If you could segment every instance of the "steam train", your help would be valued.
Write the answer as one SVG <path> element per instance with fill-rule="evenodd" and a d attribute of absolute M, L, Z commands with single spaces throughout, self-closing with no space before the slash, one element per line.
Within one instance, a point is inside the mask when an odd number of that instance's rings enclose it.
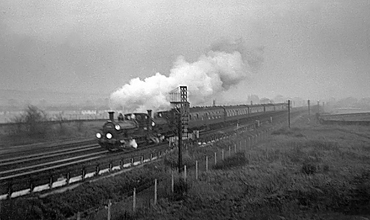
<path fill-rule="evenodd" d="M 168 111 L 160 111 L 152 115 L 151 109 L 146 113 L 139 113 L 119 114 L 115 121 L 114 112 L 109 112 L 109 120 L 103 126 L 100 132 L 96 133 L 96 137 L 100 146 L 110 151 L 117 150 L 127 150 L 150 143 L 159 143 L 175 135 L 177 131 L 178 121 L 176 110 L 174 109 Z M 286 103 L 279 103 L 275 104 L 248 105 L 226 106 L 200 107 L 189 108 L 188 128 L 188 132 L 217 128 L 235 123 L 242 123 L 252 119 L 257 116 L 269 112 L 284 111 L 287 107 Z"/>

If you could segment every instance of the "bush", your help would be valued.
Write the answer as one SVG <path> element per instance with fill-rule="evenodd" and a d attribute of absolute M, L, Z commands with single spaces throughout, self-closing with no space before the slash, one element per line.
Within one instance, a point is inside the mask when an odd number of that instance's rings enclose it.
<path fill-rule="evenodd" d="M 180 178 L 178 182 L 175 182 L 174 187 L 174 193 L 172 198 L 176 201 L 183 200 L 185 197 L 187 193 L 190 188 L 189 184 L 188 183 L 183 180 L 185 179 Z"/>
<path fill-rule="evenodd" d="M 249 162 L 245 156 L 246 155 L 242 152 L 240 152 L 232 156 L 227 158 L 225 160 L 218 162 L 215 166 L 214 164 L 214 169 L 229 169 L 238 166 L 243 166 Z"/>
<path fill-rule="evenodd" d="M 31 105 L 29 105 L 24 111 L 24 113 L 18 116 L 14 117 L 11 121 L 15 123 L 16 125 L 16 130 L 12 133 L 18 134 L 18 135 L 23 133 L 24 132 L 28 134 L 30 136 L 45 136 L 46 133 L 48 129 L 48 125 L 43 122 L 47 121 L 47 115 L 46 113 L 35 106 Z"/>
<path fill-rule="evenodd" d="M 305 162 L 302 166 L 301 171 L 302 173 L 307 175 L 311 175 L 315 173 L 316 173 L 317 170 L 315 164 L 309 162 Z"/>

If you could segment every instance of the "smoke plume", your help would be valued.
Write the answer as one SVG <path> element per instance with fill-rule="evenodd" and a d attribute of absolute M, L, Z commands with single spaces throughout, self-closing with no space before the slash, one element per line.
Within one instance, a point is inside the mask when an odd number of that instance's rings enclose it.
<path fill-rule="evenodd" d="M 124 85 L 119 89 L 111 94 L 111 108 L 123 110 L 125 112 L 145 112 L 148 108 L 156 111 L 170 108 L 169 96 L 169 92 L 179 86 L 184 85 L 188 86 L 188 99 L 191 105 L 202 104 L 246 79 L 261 66 L 263 59 L 263 48 L 248 49 L 244 44 L 242 40 L 237 40 L 232 42 L 224 40 L 213 45 L 205 54 L 200 56 L 198 60 L 192 63 L 187 62 L 184 57 L 181 56 L 176 59 L 168 77 L 157 72 L 154 76 L 143 79 L 137 78 L 132 79 L 129 83 Z"/>

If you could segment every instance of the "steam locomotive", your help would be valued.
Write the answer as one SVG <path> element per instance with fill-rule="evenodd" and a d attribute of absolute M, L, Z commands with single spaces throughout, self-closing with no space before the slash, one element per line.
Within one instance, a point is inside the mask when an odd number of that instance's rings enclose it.
<path fill-rule="evenodd" d="M 103 126 L 100 132 L 96 133 L 96 137 L 100 146 L 110 151 L 117 150 L 127 150 L 150 143 L 158 143 L 176 135 L 177 127 L 177 114 L 175 109 L 168 111 L 160 111 L 152 115 L 151 109 L 146 113 L 139 113 L 119 114 L 115 121 L 114 112 L 109 112 L 109 120 Z M 282 111 L 287 108 L 286 103 L 278 103 L 276 104 L 246 105 L 228 106 L 198 107 L 189 108 L 188 132 L 217 128 L 235 123 L 242 123 L 264 113 Z"/>

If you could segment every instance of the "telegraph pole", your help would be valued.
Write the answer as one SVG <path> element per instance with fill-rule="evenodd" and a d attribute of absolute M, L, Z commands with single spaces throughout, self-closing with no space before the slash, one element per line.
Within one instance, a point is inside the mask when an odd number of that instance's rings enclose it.
<path fill-rule="evenodd" d="M 290 108 L 291 102 L 292 101 L 288 100 L 288 128 L 290 128 L 290 110 L 291 106 Z"/>
<path fill-rule="evenodd" d="M 319 101 L 317 101 L 317 110 L 318 108 L 317 113 L 320 113 L 320 108 L 319 110 L 320 104 L 319 106 Z"/>
<path fill-rule="evenodd" d="M 181 113 L 182 112 L 178 113 L 178 170 L 180 174 L 182 171 L 182 124 L 181 117 Z"/>
<path fill-rule="evenodd" d="M 310 100 L 307 101 L 308 105 L 308 114 L 310 117 Z"/>

